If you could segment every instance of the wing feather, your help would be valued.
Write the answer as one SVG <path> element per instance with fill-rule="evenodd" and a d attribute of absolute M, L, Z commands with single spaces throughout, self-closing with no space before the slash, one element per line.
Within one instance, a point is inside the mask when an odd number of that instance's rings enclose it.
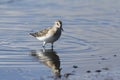
<path fill-rule="evenodd" d="M 33 33 L 31 33 L 29 34 L 35 37 L 41 37 L 47 34 L 50 28 L 51 30 L 51 27 L 50 27 L 48 28 L 47 28 L 41 31 Z"/>

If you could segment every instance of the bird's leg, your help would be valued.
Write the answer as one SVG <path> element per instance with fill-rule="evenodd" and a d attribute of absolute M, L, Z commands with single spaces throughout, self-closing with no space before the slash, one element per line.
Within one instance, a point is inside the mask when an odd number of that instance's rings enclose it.
<path fill-rule="evenodd" d="M 45 48 L 46 42 L 43 42 L 43 48 Z"/>
<path fill-rule="evenodd" d="M 45 48 L 43 46 L 42 52 L 43 50 L 43 54 L 45 52 Z"/>
<path fill-rule="evenodd" d="M 51 43 L 51 47 L 53 50 L 53 43 Z"/>

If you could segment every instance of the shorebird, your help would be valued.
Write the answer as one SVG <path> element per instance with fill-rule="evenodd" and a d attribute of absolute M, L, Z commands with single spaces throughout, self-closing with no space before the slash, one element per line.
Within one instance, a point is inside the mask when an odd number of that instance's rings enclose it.
<path fill-rule="evenodd" d="M 51 27 L 49 27 L 38 32 L 30 33 L 30 35 L 34 36 L 36 38 L 41 41 L 43 41 L 43 45 L 42 45 L 44 49 L 46 47 L 44 46 L 48 43 L 51 43 L 52 50 L 53 48 L 53 43 L 59 39 L 63 30 L 62 25 L 62 21 L 58 20 L 56 21 L 55 21 L 54 25 Z"/>

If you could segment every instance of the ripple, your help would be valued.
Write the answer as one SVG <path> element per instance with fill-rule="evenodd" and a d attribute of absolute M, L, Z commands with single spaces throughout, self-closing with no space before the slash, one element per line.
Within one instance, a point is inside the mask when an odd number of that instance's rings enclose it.
<path fill-rule="evenodd" d="M 24 67 L 29 65 L 30 66 L 34 66 L 32 67 L 36 66 L 39 66 L 39 63 L 34 59 L 28 55 L 27 54 L 25 55 L 20 55 L 18 54 L 14 55 L 16 54 L 12 55 L 6 55 L 8 54 L 4 55 L 4 54 L 0 56 L 0 67 L 13 67 L 17 66 L 21 67 L 19 66 Z"/>
<path fill-rule="evenodd" d="M 80 36 L 78 35 L 75 36 L 71 35 L 65 35 L 65 37 L 62 41 L 65 43 L 61 43 L 65 45 L 63 46 L 62 47 L 62 52 L 66 51 L 65 52 L 67 51 L 71 53 L 73 52 L 76 53 L 91 52 L 98 50 L 99 48 L 87 41 L 88 40 L 77 38 Z M 76 38 L 76 36 L 77 36 L 77 37 Z M 60 45 L 59 44 L 59 46 L 60 46 Z"/>
<path fill-rule="evenodd" d="M 0 4 L 5 4 L 12 3 L 16 0 L 0 0 Z"/>

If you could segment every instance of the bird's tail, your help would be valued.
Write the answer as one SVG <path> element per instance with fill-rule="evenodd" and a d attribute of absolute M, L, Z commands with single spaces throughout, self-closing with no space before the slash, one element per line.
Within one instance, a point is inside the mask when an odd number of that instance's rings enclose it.
<path fill-rule="evenodd" d="M 36 34 L 34 33 L 29 33 L 29 35 L 31 35 L 35 37 L 36 37 Z"/>

